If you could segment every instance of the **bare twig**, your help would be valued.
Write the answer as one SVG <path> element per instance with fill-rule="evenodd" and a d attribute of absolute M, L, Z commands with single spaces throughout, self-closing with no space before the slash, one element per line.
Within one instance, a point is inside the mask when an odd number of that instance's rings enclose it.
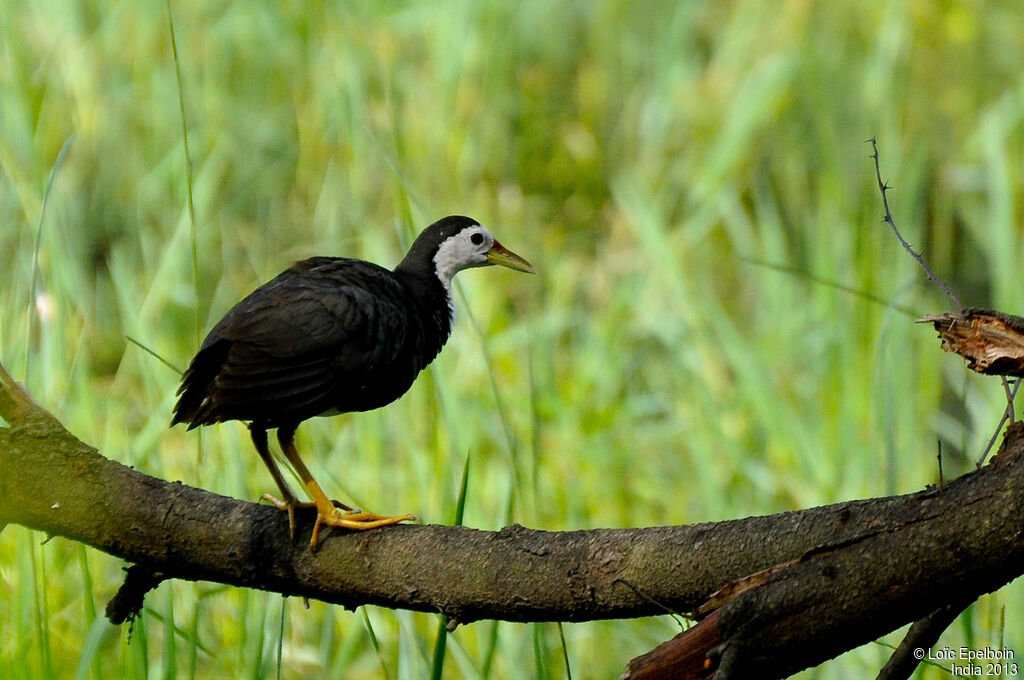
<path fill-rule="evenodd" d="M 130 335 L 125 335 L 124 337 L 129 343 L 133 344 L 179 375 L 183 372 L 181 369 L 173 364 L 155 351 Z"/>
<path fill-rule="evenodd" d="M 1016 392 L 1016 387 L 1011 391 L 1011 382 L 1007 376 L 1002 376 L 1002 382 L 1007 399 L 1005 414 L 1011 423 L 1015 422 L 1014 403 L 1014 396 Z"/>
<path fill-rule="evenodd" d="M 976 467 L 980 468 L 984 463 L 1004 425 L 1012 413 L 1014 398 L 1020 386 L 1020 379 L 1013 386 L 1012 390 L 1008 388 L 1008 410 L 1003 413 L 1002 417 L 994 431 L 983 453 L 976 463 Z"/>
<path fill-rule="evenodd" d="M 959 600 L 950 603 L 932 612 L 912 625 L 906 635 L 877 676 L 876 680 L 905 680 L 911 677 L 927 650 L 936 644 L 941 634 L 974 600 Z"/>
<path fill-rule="evenodd" d="M 871 156 L 875 164 L 877 182 L 882 198 L 885 212 L 884 221 L 889 225 L 902 246 L 911 255 L 924 271 L 928 279 L 934 283 L 950 298 L 961 312 L 964 308 L 960 301 L 947 284 L 935 274 L 926 263 L 921 255 L 915 251 L 912 247 L 903 237 L 894 222 L 887 200 L 887 192 L 890 187 L 881 177 L 876 137 L 872 137 L 868 140 L 872 145 L 873 152 Z"/>
<path fill-rule="evenodd" d="M 915 311 L 908 307 L 894 302 L 894 301 L 864 290 L 832 280 L 818 276 L 799 268 L 787 265 L 778 264 L 754 258 L 738 256 L 739 261 L 762 267 L 801 278 L 812 283 L 830 288 L 852 295 L 863 300 L 889 308 L 908 316 L 917 317 Z"/>
<path fill-rule="evenodd" d="M 615 579 L 630 588 L 639 596 L 654 605 L 664 610 L 679 625 L 681 630 L 686 630 L 686 626 L 682 620 L 682 618 L 693 620 L 694 616 L 675 611 L 660 602 L 646 594 L 643 590 L 627 579 L 623 578 Z"/>

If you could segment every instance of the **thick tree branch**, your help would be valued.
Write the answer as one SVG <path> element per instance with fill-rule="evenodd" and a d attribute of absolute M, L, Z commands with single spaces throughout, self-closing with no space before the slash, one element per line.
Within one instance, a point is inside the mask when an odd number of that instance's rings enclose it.
<path fill-rule="evenodd" d="M 1024 514 L 1024 428 L 1013 426 L 995 463 L 945 485 L 944 490 L 845 503 L 770 516 L 688 526 L 558 532 L 535 531 L 516 526 L 493 532 L 445 526 L 398 526 L 362 533 L 329 532 L 315 554 L 307 546 L 312 517 L 299 517 L 300 531 L 292 542 L 284 512 L 150 477 L 102 457 L 33 404 L 12 381 L 0 379 L 0 414 L 12 427 L 0 430 L 0 523 L 14 523 L 83 542 L 136 564 L 112 614 L 129 612 L 149 588 L 167 578 L 211 581 L 319 599 L 351 607 L 366 604 L 444 613 L 461 624 L 480 619 L 577 621 L 662 614 L 665 608 L 692 613 L 723 587 L 742 580 L 712 615 L 680 637 L 692 640 L 712 623 L 716 628 L 691 650 L 703 675 L 718 669 L 717 677 L 783 677 L 880 636 L 949 603 L 996 589 L 1024 571 L 1024 541 L 1020 519 Z"/>
<path fill-rule="evenodd" d="M 782 678 L 872 640 L 904 624 L 927 617 L 938 609 L 962 607 L 982 594 L 996 590 L 1024 572 L 1024 534 L 1021 519 L 1024 500 L 1024 422 L 1010 426 L 994 464 L 949 483 L 941 493 L 933 489 L 901 498 L 914 501 L 909 505 L 890 506 L 876 528 L 849 542 L 816 548 L 783 569 L 774 570 L 716 610 L 717 620 L 707 619 L 663 645 L 662 657 L 700 659 L 693 649 L 702 649 L 716 667 L 715 680 L 752 677 Z M 693 664 L 675 677 L 704 678 L 705 668 Z M 716 639 L 723 641 L 710 649 L 704 641 Z M 627 673 L 624 678 L 655 677 Z"/>

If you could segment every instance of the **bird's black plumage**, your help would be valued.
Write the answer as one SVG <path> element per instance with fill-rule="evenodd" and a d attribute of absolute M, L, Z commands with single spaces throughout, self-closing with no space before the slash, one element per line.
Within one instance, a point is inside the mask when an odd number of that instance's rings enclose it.
<path fill-rule="evenodd" d="M 453 216 L 432 225 L 414 242 L 406 257 L 393 272 L 372 263 L 348 258 L 316 257 L 300 261 L 245 297 L 212 329 L 183 377 L 172 424 L 184 422 L 191 428 L 228 420 L 250 420 L 271 427 L 299 422 L 321 414 L 371 410 L 386 405 L 406 392 L 419 372 L 436 357 L 451 332 L 449 291 L 438 277 L 433 259 L 439 244 L 476 221 Z"/>
<path fill-rule="evenodd" d="M 446 292 L 436 277 L 403 277 L 368 262 L 342 258 L 315 257 L 297 263 L 238 303 L 210 332 L 184 377 L 173 421 L 189 423 L 190 428 L 231 419 L 256 421 L 269 427 L 298 422 L 328 412 L 365 411 L 383 406 L 405 393 L 418 373 L 437 355 L 451 331 Z"/>
<path fill-rule="evenodd" d="M 392 272 L 369 262 L 347 258 L 315 257 L 300 261 L 238 302 L 212 329 L 183 376 L 171 424 L 186 423 L 190 428 L 230 420 L 250 421 L 254 442 L 286 498 L 278 505 L 292 509 L 296 497 L 287 489 L 266 448 L 266 429 L 276 428 L 285 452 L 309 487 L 312 478 L 298 459 L 292 439 L 297 424 L 314 416 L 374 409 L 390 403 L 409 389 L 419 372 L 437 356 L 450 333 L 454 309 L 450 291 L 451 277 L 462 268 L 499 264 L 523 271 L 533 271 L 526 261 L 502 247 L 480 224 L 468 217 L 451 216 L 432 224 L 419 235 L 400 264 Z"/>

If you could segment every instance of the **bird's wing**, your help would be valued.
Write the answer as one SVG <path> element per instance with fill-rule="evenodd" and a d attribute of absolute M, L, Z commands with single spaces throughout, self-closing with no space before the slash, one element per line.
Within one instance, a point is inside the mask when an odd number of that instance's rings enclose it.
<path fill-rule="evenodd" d="M 409 310 L 404 305 L 400 287 L 386 270 L 360 261 L 317 258 L 299 263 L 249 295 L 229 312 L 210 333 L 184 378 L 175 420 L 197 425 L 231 419 L 297 422 L 332 408 L 332 394 L 346 383 L 358 383 L 378 367 L 395 361 L 404 347 L 408 330 Z"/>

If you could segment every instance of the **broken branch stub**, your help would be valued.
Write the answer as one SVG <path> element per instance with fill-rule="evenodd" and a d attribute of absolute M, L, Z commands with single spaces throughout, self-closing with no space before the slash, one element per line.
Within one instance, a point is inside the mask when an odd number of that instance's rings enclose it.
<path fill-rule="evenodd" d="M 970 369 L 982 374 L 1018 377 L 1024 377 L 1024 318 L 986 309 L 967 308 L 960 312 L 948 312 L 924 317 L 917 322 L 931 322 L 939 334 L 943 350 L 958 354 L 966 360 Z"/>

